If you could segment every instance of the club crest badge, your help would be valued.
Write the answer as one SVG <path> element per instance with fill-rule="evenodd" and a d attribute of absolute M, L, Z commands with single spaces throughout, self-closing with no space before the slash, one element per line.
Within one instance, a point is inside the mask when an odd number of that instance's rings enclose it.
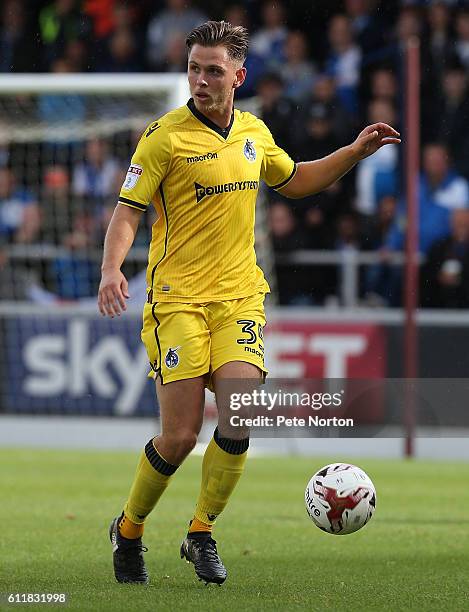
<path fill-rule="evenodd" d="M 254 162 L 256 159 L 256 151 L 254 146 L 254 142 L 252 140 L 246 139 L 243 152 L 244 152 L 244 155 L 249 162 Z"/>
<path fill-rule="evenodd" d="M 177 352 L 181 347 L 179 346 L 174 348 L 169 348 L 166 354 L 165 358 L 165 362 L 166 366 L 170 369 L 176 368 L 178 366 L 179 362 L 179 356 Z"/>

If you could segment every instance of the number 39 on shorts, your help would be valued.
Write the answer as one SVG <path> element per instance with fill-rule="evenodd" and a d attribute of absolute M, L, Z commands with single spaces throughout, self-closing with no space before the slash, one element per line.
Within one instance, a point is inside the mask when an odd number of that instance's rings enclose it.
<path fill-rule="evenodd" d="M 243 319 L 237 320 L 237 324 L 241 326 L 241 332 L 246 335 L 236 340 L 238 344 L 252 344 L 256 343 L 259 338 L 259 341 L 263 341 L 263 328 L 261 324 L 257 324 L 257 331 L 256 328 L 256 322 L 252 320 Z"/>

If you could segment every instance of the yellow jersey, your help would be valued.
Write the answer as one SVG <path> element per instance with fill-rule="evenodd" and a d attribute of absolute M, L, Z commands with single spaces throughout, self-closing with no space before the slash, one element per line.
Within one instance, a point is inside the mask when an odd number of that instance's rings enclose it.
<path fill-rule="evenodd" d="M 276 190 L 284 186 L 294 177 L 296 166 L 292 159 L 277 145 L 265 124 L 250 113 L 234 110 L 229 127 L 221 129 L 197 110 L 192 98 L 188 104 L 172 111 L 148 126 L 138 143 L 119 196 L 119 203 L 144 211 L 151 202 L 157 210 L 157 221 L 153 224 L 147 272 L 149 301 L 197 303 L 241 298 L 270 290 L 257 263 L 254 246 L 255 206 L 260 178 Z"/>

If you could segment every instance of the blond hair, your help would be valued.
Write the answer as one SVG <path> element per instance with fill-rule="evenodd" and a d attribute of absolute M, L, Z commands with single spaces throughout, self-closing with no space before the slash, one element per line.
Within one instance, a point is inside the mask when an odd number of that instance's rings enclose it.
<path fill-rule="evenodd" d="M 222 21 L 208 21 L 193 29 L 186 38 L 186 46 L 189 53 L 194 44 L 198 44 L 204 47 L 208 47 L 223 46 L 227 49 L 229 57 L 233 60 L 244 62 L 247 56 L 249 41 L 249 37 L 247 29 L 241 26 L 234 26 L 228 22 Z"/>

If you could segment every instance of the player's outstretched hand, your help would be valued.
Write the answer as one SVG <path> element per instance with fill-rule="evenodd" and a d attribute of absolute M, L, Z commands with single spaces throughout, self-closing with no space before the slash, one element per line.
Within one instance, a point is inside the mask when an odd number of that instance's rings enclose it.
<path fill-rule="evenodd" d="M 387 144 L 399 144 L 401 141 L 399 132 L 387 124 L 383 123 L 375 123 L 365 128 L 358 136 L 352 145 L 357 156 L 360 159 L 366 158 L 374 153 L 383 146 Z"/>
<path fill-rule="evenodd" d="M 125 300 L 129 298 L 128 289 L 128 281 L 119 269 L 115 270 L 103 271 L 100 285 L 98 293 L 98 306 L 100 311 L 103 316 L 109 316 L 113 318 L 120 315 L 126 308 Z"/>

